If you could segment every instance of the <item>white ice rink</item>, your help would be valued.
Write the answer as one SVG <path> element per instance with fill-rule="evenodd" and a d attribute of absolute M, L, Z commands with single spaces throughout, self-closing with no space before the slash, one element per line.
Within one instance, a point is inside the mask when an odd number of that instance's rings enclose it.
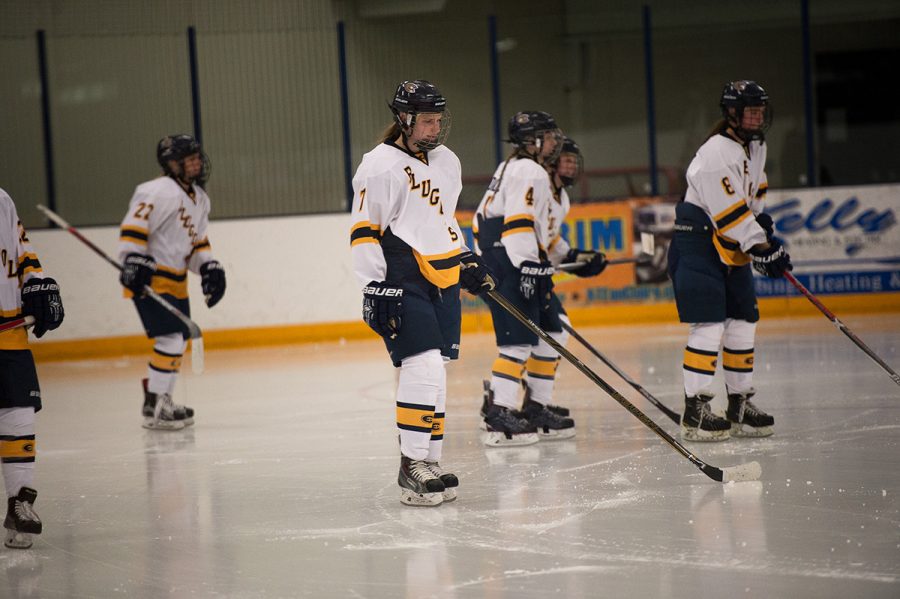
<path fill-rule="evenodd" d="M 140 428 L 141 382 L 145 358 L 39 364 L 45 409 L 38 415 L 37 509 L 46 530 L 27 552 L 0 548 L 0 597 L 80 598 L 85 597 L 346 597 L 350 598 L 713 597 L 900 597 L 900 387 L 823 317 L 760 322 L 756 350 L 757 404 L 777 418 L 773 438 L 686 445 L 702 459 L 720 468 L 757 460 L 763 468 L 761 481 L 723 484 L 712 481 L 574 368 L 562 363 L 556 401 L 572 408 L 578 431 L 576 438 L 515 449 L 488 449 L 479 442 L 480 385 L 496 353 L 491 335 L 464 336 L 462 358 L 450 367 L 444 466 L 460 475 L 459 500 L 436 508 L 409 508 L 398 502 L 393 370 L 378 340 L 206 353 L 207 373 L 195 377 L 187 364 L 175 398 L 197 409 L 196 426 L 177 432 L 150 432 Z M 662 401 L 680 411 L 681 361 L 687 330 L 680 325 L 580 329 L 581 333 Z M 841 318 L 895 369 L 900 369 L 900 315 Z M 671 434 L 678 428 L 572 340 L 568 347 Z"/>

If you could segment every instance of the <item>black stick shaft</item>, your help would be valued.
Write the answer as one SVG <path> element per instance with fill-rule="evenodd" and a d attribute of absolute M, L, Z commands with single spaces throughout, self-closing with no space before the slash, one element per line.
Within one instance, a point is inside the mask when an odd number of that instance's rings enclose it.
<path fill-rule="evenodd" d="M 677 413 L 664 404 L 617 366 L 609 359 L 591 344 L 571 326 L 565 322 L 562 323 L 563 328 L 577 340 L 587 349 L 642 395 L 642 396 L 659 409 L 676 424 L 680 424 L 681 415 Z"/>
<path fill-rule="evenodd" d="M 873 351 L 841 321 L 813 294 L 788 271 L 784 275 L 792 284 L 796 288 L 832 322 L 843 333 L 875 362 L 888 373 L 890 377 L 896 384 L 900 385 L 900 376 Z"/>

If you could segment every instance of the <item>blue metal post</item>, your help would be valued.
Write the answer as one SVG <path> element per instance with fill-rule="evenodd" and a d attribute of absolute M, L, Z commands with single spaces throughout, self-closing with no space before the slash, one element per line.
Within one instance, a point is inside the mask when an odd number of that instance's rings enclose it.
<path fill-rule="evenodd" d="M 814 119 L 811 47 L 809 11 L 809 0 L 801 0 L 801 17 L 803 65 L 804 107 L 806 159 L 807 165 L 807 186 L 812 187 L 817 186 L 817 175 L 814 138 Z"/>
<path fill-rule="evenodd" d="M 499 73 L 497 43 L 497 35 L 496 16 L 490 15 L 488 19 L 489 47 L 491 78 L 492 104 L 493 110 L 495 154 L 496 164 L 503 160 L 501 133 L 501 128 L 502 118 L 500 104 L 500 94 Z"/>
<path fill-rule="evenodd" d="M 342 121 L 342 137 L 344 160 L 345 192 L 347 197 L 346 204 L 348 212 L 352 210 L 353 195 L 352 184 L 351 155 L 351 147 L 348 86 L 344 21 L 339 21 L 337 25 L 340 89 Z"/>
<path fill-rule="evenodd" d="M 659 194 L 657 164 L 655 109 L 653 75 L 651 14 L 649 5 L 643 5 L 643 25 L 645 56 L 645 70 L 648 138 L 649 162 L 649 174 L 651 186 L 651 193 L 655 196 Z"/>
<path fill-rule="evenodd" d="M 46 188 L 47 194 L 46 201 L 49 208 L 55 211 L 57 207 L 56 202 L 55 179 L 50 108 L 49 78 L 47 58 L 46 37 L 44 30 L 37 30 L 37 42 L 39 75 L 41 87 L 41 111 L 42 117 Z"/>
<path fill-rule="evenodd" d="M 194 136 L 199 143 L 203 146 L 203 140 L 201 120 L 201 109 L 199 93 L 199 75 L 196 40 L 196 29 L 191 25 L 187 30 L 188 40 L 189 62 L 194 130 Z"/>

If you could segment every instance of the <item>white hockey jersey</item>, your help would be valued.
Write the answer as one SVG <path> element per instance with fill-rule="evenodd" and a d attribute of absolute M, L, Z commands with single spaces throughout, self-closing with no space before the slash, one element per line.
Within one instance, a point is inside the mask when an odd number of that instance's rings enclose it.
<path fill-rule="evenodd" d="M 365 154 L 353 180 L 354 199 L 352 209 L 350 238 L 353 267 L 362 287 L 373 281 L 384 281 L 387 269 L 385 258 L 380 245 L 381 238 L 388 229 L 412 248 L 421 273 L 430 282 L 443 290 L 459 281 L 459 258 L 464 247 L 462 234 L 455 217 L 455 211 L 462 187 L 460 162 L 456 155 L 443 145 L 426 153 L 413 154 L 387 141 Z"/>
<path fill-rule="evenodd" d="M 187 270 L 198 273 L 200 266 L 213 259 L 207 234 L 210 205 L 209 197 L 201 187 L 193 186 L 192 196 L 170 177 L 162 176 L 138 185 L 130 202 L 128 211 L 120 226 L 119 258 L 122 262 L 129 253 L 137 253 L 151 256 L 158 264 L 150 286 L 154 291 L 171 295 L 179 299 L 188 298 Z M 131 292 L 125 289 L 125 297 L 131 297 Z"/>
<path fill-rule="evenodd" d="M 687 170 L 688 189 L 684 201 L 698 206 L 706 212 L 715 228 L 713 242 L 723 263 L 730 265 L 742 265 L 750 262 L 747 252 L 752 246 L 767 241 L 765 232 L 753 217 L 764 210 L 764 201 L 768 186 L 765 170 L 767 147 L 764 142 L 752 141 L 746 145 L 735 139 L 724 134 L 718 134 L 713 136 L 701 146 Z"/>
<path fill-rule="evenodd" d="M 554 200 L 550 176 L 542 166 L 530 158 L 512 158 L 499 165 L 485 194 L 477 209 L 473 229 L 479 242 L 479 251 L 485 250 L 485 239 L 480 239 L 478 216 L 488 219 L 503 217 L 503 225 L 499 241 L 505 249 L 512 264 L 518 268 L 525 261 L 539 262 L 547 256 L 548 249 L 555 236 L 551 228 L 551 204 Z M 557 234 L 562 221 L 555 223 Z M 497 244 L 496 239 L 487 242 Z"/>
<path fill-rule="evenodd" d="M 40 262 L 29 241 L 24 228 L 20 221 L 14 204 L 11 198 L 4 190 L 0 189 L 0 260 L 2 260 L 3 275 L 0 279 L 0 324 L 22 317 L 21 289 L 24 283 L 33 278 L 40 278 L 44 276 Z M 21 327 L 0 333 L 0 350 L 27 349 L 28 345 L 26 329 Z"/>
<path fill-rule="evenodd" d="M 570 249 L 570 245 L 561 235 L 562 226 L 570 208 L 570 200 L 566 190 L 563 186 L 557 190 L 553 189 L 553 198 L 549 203 L 546 218 L 546 227 L 550 241 L 547 250 L 548 258 L 555 267 L 563 262 Z"/>

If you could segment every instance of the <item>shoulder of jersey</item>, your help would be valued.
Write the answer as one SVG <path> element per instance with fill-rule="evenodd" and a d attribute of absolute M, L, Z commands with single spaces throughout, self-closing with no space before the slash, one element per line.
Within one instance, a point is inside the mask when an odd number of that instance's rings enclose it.
<path fill-rule="evenodd" d="M 698 153 L 698 157 L 700 157 L 707 168 L 718 168 L 744 160 L 745 156 L 743 146 L 739 143 L 722 135 L 715 135 L 702 145 Z"/>
<path fill-rule="evenodd" d="M 512 174 L 518 176 L 535 179 L 536 178 L 548 178 L 549 176 L 546 170 L 539 164 L 533 160 L 525 158 L 515 159 L 510 161 L 506 171 L 506 175 Z"/>
<path fill-rule="evenodd" d="M 171 178 L 167 176 L 161 176 L 138 185 L 136 191 L 141 193 L 154 195 L 160 197 L 174 196 L 178 194 L 179 190 L 179 185 Z"/>

